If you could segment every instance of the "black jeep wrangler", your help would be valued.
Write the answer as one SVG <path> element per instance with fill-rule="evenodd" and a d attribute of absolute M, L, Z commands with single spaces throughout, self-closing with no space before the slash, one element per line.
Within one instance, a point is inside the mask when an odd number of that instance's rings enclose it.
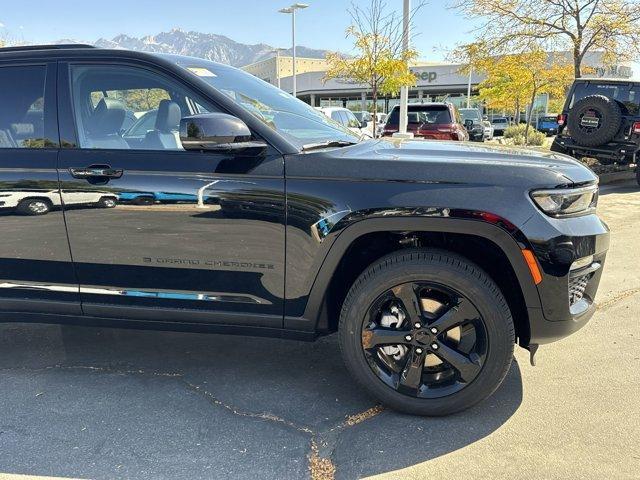
<path fill-rule="evenodd" d="M 595 158 L 603 165 L 618 164 L 636 164 L 637 154 L 640 149 L 640 83 L 626 80 L 577 79 L 571 87 L 562 112 L 558 117 L 558 134 L 551 147 L 552 151 L 568 154 L 579 159 L 586 157 Z M 640 169 L 636 168 L 638 182 L 640 185 Z"/>
<path fill-rule="evenodd" d="M 511 365 L 514 343 L 531 350 L 575 332 L 590 319 L 609 241 L 608 229 L 595 214 L 598 192 L 596 175 L 574 160 L 561 155 L 429 141 L 363 140 L 306 104 L 241 70 L 195 58 L 147 54 L 74 45 L 0 49 L 0 198 L 2 234 L 0 245 L 0 320 L 20 322 L 47 322 L 139 328 L 180 329 L 310 340 L 337 331 L 346 366 L 366 390 L 393 408 L 418 414 L 441 415 L 465 409 L 487 397 L 499 386 Z M 117 199 L 113 208 L 94 208 L 93 199 L 102 195 Z M 51 203 L 51 195 L 59 195 L 58 209 L 30 209 L 28 203 Z M 25 205 L 16 209 L 2 200 L 11 196 Z"/>

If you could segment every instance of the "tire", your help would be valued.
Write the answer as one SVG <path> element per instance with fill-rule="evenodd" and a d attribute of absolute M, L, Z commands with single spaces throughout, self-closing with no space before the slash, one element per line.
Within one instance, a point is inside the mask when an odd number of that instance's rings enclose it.
<path fill-rule="evenodd" d="M 622 121 L 622 112 L 618 103 L 614 100 L 602 95 L 590 95 L 577 101 L 568 113 L 567 125 L 571 136 L 578 145 L 595 147 L 605 144 L 613 139 L 621 127 Z"/>
<path fill-rule="evenodd" d="M 505 299 L 497 285 L 476 265 L 458 255 L 443 250 L 408 250 L 391 254 L 376 262 L 357 278 L 348 293 L 341 310 L 339 326 L 339 343 L 346 367 L 356 380 L 372 395 L 391 408 L 402 412 L 419 415 L 440 416 L 462 411 L 490 396 L 503 381 L 512 362 L 515 338 L 513 320 Z M 434 384 L 433 398 L 422 398 L 400 391 L 386 383 L 374 372 L 373 363 L 377 371 L 383 370 L 377 366 L 378 357 L 372 356 L 365 346 L 371 316 L 368 312 L 383 299 L 388 291 L 406 288 L 398 285 L 420 285 L 425 282 L 464 297 L 480 316 L 483 324 L 484 337 L 475 333 L 475 345 L 482 342 L 485 353 L 480 366 L 473 365 L 480 372 L 469 382 L 457 380 L 455 384 Z M 445 348 L 449 340 L 449 333 L 443 329 L 438 338 L 440 353 L 433 350 L 434 342 L 422 349 L 409 346 L 406 355 L 407 359 L 420 350 L 433 349 L 427 355 L 435 356 L 436 360 L 449 349 Z M 420 386 L 423 379 L 433 377 L 424 357 L 420 364 Z M 422 332 L 415 330 L 413 341 L 423 341 Z M 406 361 L 404 369 L 397 378 L 401 378 L 410 362 Z M 440 368 L 446 369 L 449 363 L 442 361 Z"/>
<path fill-rule="evenodd" d="M 115 208 L 117 205 L 117 201 L 115 197 L 101 197 L 99 201 L 98 202 L 98 206 L 102 208 Z"/>
<path fill-rule="evenodd" d="M 32 216 L 45 215 L 50 212 L 52 207 L 52 203 L 48 199 L 36 198 L 22 200 L 16 207 L 16 212 L 22 215 Z"/>

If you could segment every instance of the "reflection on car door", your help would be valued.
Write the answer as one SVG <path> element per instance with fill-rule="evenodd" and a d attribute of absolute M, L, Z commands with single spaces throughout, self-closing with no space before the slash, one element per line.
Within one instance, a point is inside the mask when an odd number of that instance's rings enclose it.
<path fill-rule="evenodd" d="M 157 320 L 242 324 L 281 327 L 284 283 L 284 177 L 282 157 L 273 150 L 253 155 L 184 151 L 176 135 L 180 118 L 203 110 L 215 111 L 217 107 L 191 93 L 180 81 L 142 67 L 110 65 L 85 65 L 60 65 L 60 120 L 66 147 L 60 151 L 59 171 L 63 198 L 80 191 L 115 197 L 118 201 L 114 208 L 98 208 L 94 205 L 64 208 L 70 243 L 79 280 L 83 311 L 92 316 Z M 153 130 L 129 143 L 121 124 L 125 116 L 158 109 Z"/>
<path fill-rule="evenodd" d="M 7 312 L 22 311 L 57 314 L 79 314 L 78 285 L 73 271 L 63 216 L 59 207 L 61 203 L 56 168 L 58 145 L 55 90 L 56 64 L 24 65 L 0 62 L 0 222 L 2 233 L 0 241 L 0 310 Z M 9 314 L 5 313 L 2 317 L 7 319 Z"/>

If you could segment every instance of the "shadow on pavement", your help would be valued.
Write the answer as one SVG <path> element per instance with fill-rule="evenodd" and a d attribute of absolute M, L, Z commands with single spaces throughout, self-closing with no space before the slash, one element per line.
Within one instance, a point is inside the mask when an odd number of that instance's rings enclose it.
<path fill-rule="evenodd" d="M 456 450 L 485 437 L 501 426 L 518 408 L 523 398 L 520 371 L 515 361 L 502 387 L 488 400 L 467 412 L 444 418 L 413 417 L 385 410 L 361 422 L 348 420 L 377 405 L 351 379 L 343 367 L 335 336 L 308 343 L 271 339 L 186 333 L 25 324 L 0 324 L 0 472 L 100 479 L 129 477 L 142 478 L 307 478 L 311 441 L 320 446 L 320 455 L 332 460 L 337 469 L 336 478 L 353 478 L 403 468 Z"/>
<path fill-rule="evenodd" d="M 639 191 L 640 187 L 634 178 L 630 180 L 628 180 L 602 185 L 600 186 L 599 195 L 615 194 L 627 194 L 636 193 Z"/>

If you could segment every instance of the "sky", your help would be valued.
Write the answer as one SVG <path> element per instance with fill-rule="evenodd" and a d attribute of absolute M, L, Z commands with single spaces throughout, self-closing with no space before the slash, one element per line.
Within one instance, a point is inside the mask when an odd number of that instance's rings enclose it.
<path fill-rule="evenodd" d="M 176 28 L 223 35 L 242 43 L 264 43 L 277 47 L 289 47 L 291 43 L 291 16 L 278 13 L 279 9 L 291 4 L 292 0 L 113 0 L 99 2 L 91 0 L 31 0 L 20 7 L 0 10 L 0 38 L 29 43 L 49 43 L 62 39 L 72 39 L 82 41 L 94 41 L 101 37 L 110 38 L 122 33 L 137 37 L 158 33 Z M 470 39 L 473 26 L 457 12 L 446 8 L 448 0 L 429 0 L 428 4 L 414 17 L 414 44 L 423 60 L 440 61 L 445 55 L 445 47 Z M 305 0 L 310 7 L 297 13 L 297 44 L 313 48 L 342 51 L 348 53 L 351 48 L 351 41 L 345 38 L 344 31 L 351 21 L 347 12 L 352 0 Z M 385 0 L 389 9 L 401 13 L 403 0 Z M 353 0 L 356 5 L 367 6 L 370 0 Z"/>

